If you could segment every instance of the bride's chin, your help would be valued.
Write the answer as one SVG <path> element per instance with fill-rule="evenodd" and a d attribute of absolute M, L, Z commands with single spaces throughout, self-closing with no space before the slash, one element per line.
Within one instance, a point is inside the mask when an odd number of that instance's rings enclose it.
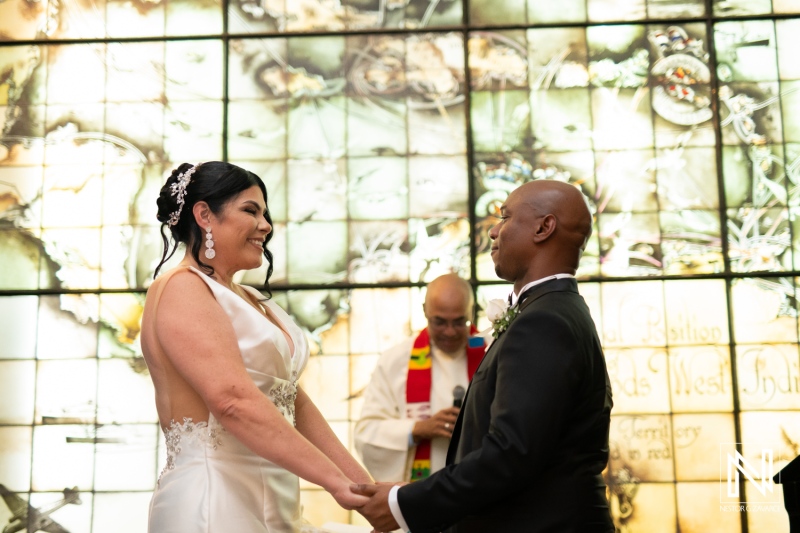
<path fill-rule="evenodd" d="M 259 256 L 257 258 L 252 255 L 247 256 L 249 257 L 240 257 L 238 264 L 239 266 L 237 270 L 242 271 L 252 270 L 261 267 L 263 261 L 263 257 Z"/>

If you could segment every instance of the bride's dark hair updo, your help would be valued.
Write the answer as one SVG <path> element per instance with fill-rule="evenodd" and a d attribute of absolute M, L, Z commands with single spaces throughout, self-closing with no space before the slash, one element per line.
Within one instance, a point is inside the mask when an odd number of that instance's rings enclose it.
<path fill-rule="evenodd" d="M 217 161 L 212 161 L 194 165 L 185 162 L 174 169 L 161 189 L 157 202 L 158 209 L 157 218 L 161 223 L 161 233 L 163 244 L 162 258 L 154 273 L 154 279 L 164 263 L 170 259 L 177 249 L 179 243 L 183 243 L 189 248 L 194 259 L 206 274 L 213 275 L 214 269 L 200 260 L 200 251 L 205 239 L 205 228 L 201 228 L 196 222 L 193 213 L 193 207 L 199 201 L 205 201 L 213 213 L 217 215 L 222 211 L 226 203 L 243 191 L 255 185 L 261 190 L 267 209 L 265 215 L 267 221 L 272 227 L 272 220 L 269 212 L 266 187 L 263 182 L 256 174 L 229 163 Z M 266 237 L 263 245 L 264 255 L 268 263 L 268 268 L 265 283 L 267 293 L 271 296 L 269 281 L 273 271 L 272 253 L 266 248 L 273 235 L 271 231 Z M 173 192 L 182 177 L 194 167 L 189 182 L 185 185 L 184 205 L 180 206 L 178 202 L 179 194 Z M 181 209 L 177 224 L 169 225 L 170 218 Z M 170 246 L 170 235 L 173 242 Z"/>

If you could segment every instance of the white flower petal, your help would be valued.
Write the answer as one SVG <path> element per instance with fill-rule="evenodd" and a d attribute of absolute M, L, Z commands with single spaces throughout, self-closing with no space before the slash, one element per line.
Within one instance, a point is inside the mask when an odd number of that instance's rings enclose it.
<path fill-rule="evenodd" d="M 492 322 L 494 322 L 502 317 L 505 313 L 508 307 L 507 301 L 502 299 L 492 299 L 487 303 L 486 314 L 487 318 Z"/>

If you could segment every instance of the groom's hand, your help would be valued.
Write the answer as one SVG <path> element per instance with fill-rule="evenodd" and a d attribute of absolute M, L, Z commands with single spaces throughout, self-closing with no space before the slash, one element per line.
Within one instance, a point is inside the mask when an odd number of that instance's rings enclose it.
<path fill-rule="evenodd" d="M 369 497 L 369 501 L 357 510 L 365 517 L 376 531 L 383 532 L 393 531 L 399 527 L 391 512 L 388 502 L 388 498 L 389 492 L 394 485 L 389 483 L 383 483 L 379 484 L 353 484 L 350 488 L 353 493 Z"/>

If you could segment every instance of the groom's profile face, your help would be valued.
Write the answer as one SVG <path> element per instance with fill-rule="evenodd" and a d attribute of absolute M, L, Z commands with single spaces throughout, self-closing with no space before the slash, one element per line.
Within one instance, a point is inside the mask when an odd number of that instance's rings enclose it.
<path fill-rule="evenodd" d="M 500 221 L 489 231 L 489 236 L 492 241 L 491 250 L 491 256 L 495 266 L 495 273 L 502 279 L 513 281 L 524 278 L 534 251 L 532 235 L 533 223 L 537 217 L 528 202 L 528 198 L 524 194 L 530 194 L 531 186 L 524 190 L 517 189 L 510 194 L 500 210 Z"/>

